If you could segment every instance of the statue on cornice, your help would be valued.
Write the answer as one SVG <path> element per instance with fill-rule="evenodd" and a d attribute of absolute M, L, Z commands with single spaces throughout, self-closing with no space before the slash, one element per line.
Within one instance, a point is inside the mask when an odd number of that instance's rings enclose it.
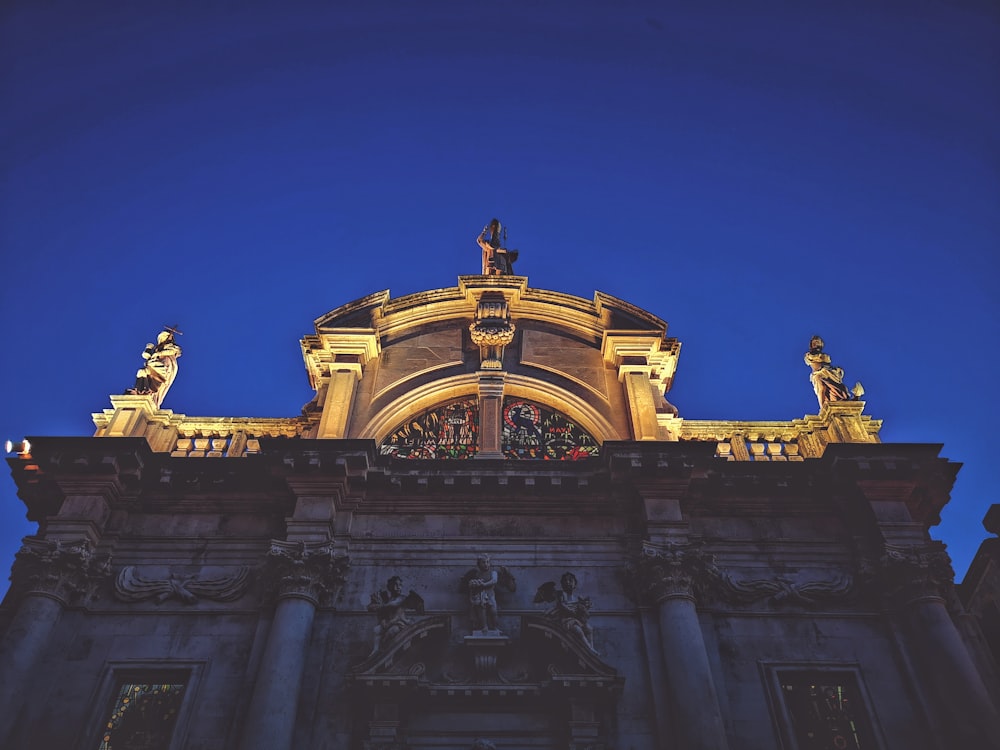
<path fill-rule="evenodd" d="M 593 631 L 588 622 L 592 603 L 590 597 L 581 597 L 576 594 L 577 580 L 573 572 L 565 572 L 560 579 L 560 589 L 553 580 L 542 584 L 537 590 L 533 601 L 537 604 L 542 602 L 554 604 L 544 615 L 558 622 L 563 629 L 574 635 L 593 653 L 597 653 L 593 643 Z"/>
<path fill-rule="evenodd" d="M 412 590 L 407 595 L 403 595 L 403 586 L 401 576 L 395 575 L 388 579 L 386 589 L 372 594 L 367 609 L 375 613 L 379 623 L 373 628 L 374 640 L 373 647 L 369 657 L 375 654 L 397 634 L 403 630 L 410 622 L 406 615 L 408 609 L 420 615 L 424 614 L 424 600 Z"/>
<path fill-rule="evenodd" d="M 127 390 L 126 394 L 151 396 L 157 408 L 161 406 L 167 392 L 175 379 L 178 367 L 177 360 L 181 355 L 181 348 L 175 341 L 175 335 L 182 335 L 176 327 L 166 326 L 158 336 L 156 344 L 148 342 L 141 356 L 147 363 L 137 372 L 135 386 Z"/>
<path fill-rule="evenodd" d="M 518 258 L 518 251 L 505 249 L 502 244 L 506 239 L 506 228 L 502 226 L 499 220 L 494 218 L 483 230 L 477 241 L 482 250 L 482 274 L 491 276 L 496 275 L 513 275 L 513 264 Z"/>
<path fill-rule="evenodd" d="M 810 377 L 821 409 L 829 402 L 857 400 L 865 393 L 860 381 L 854 386 L 853 391 L 849 391 L 843 381 L 844 373 L 843 369 L 832 365 L 830 356 L 823 351 L 825 343 L 820 336 L 813 336 L 810 342 L 810 349 L 804 356 L 804 361 L 812 370 Z"/>

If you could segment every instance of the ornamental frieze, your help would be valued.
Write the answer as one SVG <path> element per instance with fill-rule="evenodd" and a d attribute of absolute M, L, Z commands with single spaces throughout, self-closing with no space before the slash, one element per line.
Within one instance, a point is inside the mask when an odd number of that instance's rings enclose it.
<path fill-rule="evenodd" d="M 748 579 L 740 579 L 725 571 L 717 570 L 716 574 L 718 579 L 720 592 L 728 599 L 744 603 L 764 601 L 771 604 L 794 604 L 809 606 L 846 599 L 855 592 L 855 580 L 852 575 L 842 572 L 828 577 L 807 578 L 803 576 Z"/>
<path fill-rule="evenodd" d="M 110 555 L 98 555 L 91 543 L 86 540 L 69 542 L 26 538 L 23 545 L 16 555 L 11 577 L 12 589 L 22 594 L 43 594 L 54 598 L 65 604 L 73 604 L 95 596 L 98 587 L 111 573 Z"/>
<path fill-rule="evenodd" d="M 330 606 L 345 579 L 349 564 L 348 556 L 336 551 L 332 541 L 313 543 L 273 540 L 266 561 L 267 578 L 276 598 L 303 598 L 318 606 Z"/>
<path fill-rule="evenodd" d="M 140 574 L 135 566 L 128 566 L 121 569 L 115 581 L 114 592 L 117 600 L 130 603 L 152 600 L 158 605 L 170 599 L 176 599 L 187 605 L 192 605 L 203 599 L 221 602 L 228 602 L 237 600 L 244 594 L 249 584 L 250 570 L 248 566 L 244 566 L 229 574 L 217 575 L 185 575 L 171 571 L 166 577 L 145 577 Z"/>

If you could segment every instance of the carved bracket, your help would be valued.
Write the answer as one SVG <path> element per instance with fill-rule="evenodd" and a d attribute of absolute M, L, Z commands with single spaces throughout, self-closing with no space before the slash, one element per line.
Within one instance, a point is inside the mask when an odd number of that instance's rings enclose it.
<path fill-rule="evenodd" d="M 516 327 L 510 320 L 509 304 L 502 292 L 484 292 L 478 301 L 475 320 L 469 327 L 472 342 L 480 347 L 481 359 L 481 368 L 485 370 L 501 370 L 504 347 L 512 342 Z"/>

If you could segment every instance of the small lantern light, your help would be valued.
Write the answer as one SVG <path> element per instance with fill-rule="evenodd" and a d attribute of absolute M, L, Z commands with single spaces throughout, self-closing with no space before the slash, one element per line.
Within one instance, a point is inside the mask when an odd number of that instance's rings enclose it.
<path fill-rule="evenodd" d="M 29 455 L 31 446 L 29 441 L 25 439 L 19 442 L 12 442 L 11 440 L 7 440 L 5 444 L 5 449 L 7 453 L 17 453 L 18 455 L 25 456 Z"/>

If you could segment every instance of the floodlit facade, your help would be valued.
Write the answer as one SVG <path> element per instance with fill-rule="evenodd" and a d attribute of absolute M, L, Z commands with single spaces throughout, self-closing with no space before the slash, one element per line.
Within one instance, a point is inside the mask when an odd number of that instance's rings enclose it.
<path fill-rule="evenodd" d="M 393 299 L 382 291 L 321 316 L 301 347 L 315 397 L 298 416 L 282 419 L 186 416 L 158 407 L 176 371 L 177 348 L 166 335 L 150 351 L 142 386 L 96 415 L 94 437 L 35 437 L 8 460 L 29 518 L 40 525 L 14 560 L 11 589 L 0 609 L 0 746 L 7 748 L 317 750 L 537 750 L 997 748 L 1000 681 L 981 619 L 962 608 L 944 546 L 929 537 L 959 469 L 932 445 L 884 444 L 860 400 L 827 400 L 815 415 L 784 422 L 696 421 L 680 415 L 667 399 L 681 348 L 657 316 L 601 292 L 591 300 L 529 287 L 524 276 L 460 276 L 457 286 Z M 976 589 L 989 610 L 992 568 Z"/>

